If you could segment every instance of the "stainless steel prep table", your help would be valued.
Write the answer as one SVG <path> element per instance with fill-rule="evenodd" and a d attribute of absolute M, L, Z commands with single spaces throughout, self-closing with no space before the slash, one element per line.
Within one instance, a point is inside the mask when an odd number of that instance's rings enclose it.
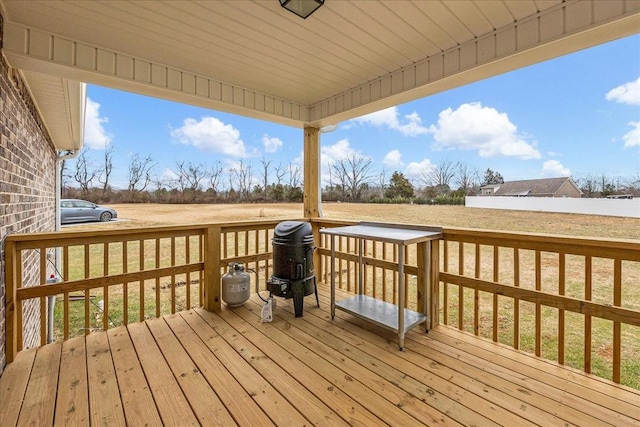
<path fill-rule="evenodd" d="M 404 246 L 415 243 L 423 243 L 442 238 L 441 229 L 432 227 L 406 227 L 389 224 L 367 223 L 363 223 L 356 225 L 321 229 L 320 233 L 330 235 L 331 265 L 331 315 L 333 320 L 337 308 L 353 315 L 372 322 L 384 328 L 398 332 L 398 343 L 401 351 L 404 347 L 405 332 L 424 321 L 427 332 L 430 326 L 429 299 L 431 288 L 430 256 L 431 257 L 430 245 L 425 244 L 424 257 L 424 265 L 427 270 L 424 275 L 423 286 L 424 304 L 422 313 L 404 308 L 405 292 L 404 267 Z M 363 239 L 394 244 L 398 246 L 398 306 L 368 296 L 363 294 Z M 358 239 L 358 295 L 336 302 L 335 297 L 335 236 L 344 237 L 353 237 Z"/>

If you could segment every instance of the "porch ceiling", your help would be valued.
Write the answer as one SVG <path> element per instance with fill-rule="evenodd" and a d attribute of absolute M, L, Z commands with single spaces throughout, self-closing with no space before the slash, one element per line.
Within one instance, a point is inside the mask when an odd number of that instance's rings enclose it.
<path fill-rule="evenodd" d="M 568 0 L 424 1 L 420 0 L 346 1 L 329 0 L 306 21 L 281 8 L 277 0 L 191 1 L 29 1 L 1 0 L 5 35 L 2 50 L 13 67 L 68 79 L 101 85 L 300 127 L 332 124 L 521 67 L 638 32 L 640 28 L 640 0 Z M 31 88 L 37 98 L 40 90 Z"/>

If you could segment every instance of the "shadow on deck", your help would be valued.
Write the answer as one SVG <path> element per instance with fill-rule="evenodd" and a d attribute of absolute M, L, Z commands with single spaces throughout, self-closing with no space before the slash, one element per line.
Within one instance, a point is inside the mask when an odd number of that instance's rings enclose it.
<path fill-rule="evenodd" d="M 416 329 L 408 334 L 404 353 L 398 350 L 395 334 L 377 328 L 338 310 L 335 321 L 330 321 L 328 287 L 320 286 L 321 308 L 316 308 L 312 297 L 305 298 L 304 318 L 294 318 L 292 301 L 279 300 L 273 323 L 260 323 L 261 302 L 255 294 L 243 307 L 214 314 L 200 308 L 33 349 L 22 351 L 0 378 L 0 424 L 4 427 L 16 425 L 234 425 L 251 426 L 274 425 L 390 425 L 394 426 L 437 425 L 521 426 L 548 425 L 620 426 L 640 424 L 640 392 L 508 348 L 441 325 L 427 334 Z"/>

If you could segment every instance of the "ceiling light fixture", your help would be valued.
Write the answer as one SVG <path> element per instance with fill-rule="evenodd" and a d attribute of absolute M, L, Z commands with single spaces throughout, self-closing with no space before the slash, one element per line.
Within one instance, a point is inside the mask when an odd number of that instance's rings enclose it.
<path fill-rule="evenodd" d="M 309 16 L 321 6 L 323 5 L 325 0 L 279 0 L 282 7 L 299 16 L 305 19 Z"/>

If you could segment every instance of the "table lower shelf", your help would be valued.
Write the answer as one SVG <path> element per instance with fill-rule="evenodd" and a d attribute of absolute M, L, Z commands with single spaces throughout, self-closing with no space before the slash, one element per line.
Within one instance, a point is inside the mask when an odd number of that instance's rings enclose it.
<path fill-rule="evenodd" d="M 339 301 L 335 303 L 335 308 L 346 312 L 358 317 L 369 321 L 382 327 L 393 331 L 400 332 L 398 328 L 398 306 L 393 304 L 364 295 L 355 295 L 355 296 Z M 427 320 L 427 316 L 409 309 L 404 309 L 404 332 Z"/>

